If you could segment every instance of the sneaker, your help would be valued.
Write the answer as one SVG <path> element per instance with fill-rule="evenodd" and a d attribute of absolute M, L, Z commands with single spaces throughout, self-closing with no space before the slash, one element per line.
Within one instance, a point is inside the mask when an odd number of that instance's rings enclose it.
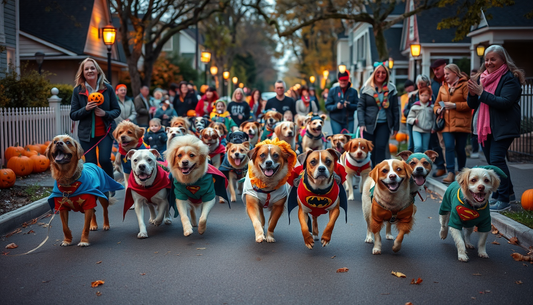
<path fill-rule="evenodd" d="M 477 152 L 473 153 L 471 153 L 470 158 L 473 159 L 479 159 L 479 153 Z"/>
<path fill-rule="evenodd" d="M 509 198 L 510 203 L 516 201 L 516 197 L 514 193 L 510 195 Z M 489 204 L 491 205 L 494 205 L 498 200 L 494 198 L 492 198 L 489 200 Z"/>
<path fill-rule="evenodd" d="M 493 212 L 493 211 L 496 212 L 506 211 L 511 209 L 511 207 L 510 203 L 508 203 L 500 201 L 496 201 L 496 203 L 492 205 L 490 205 L 490 211 Z"/>

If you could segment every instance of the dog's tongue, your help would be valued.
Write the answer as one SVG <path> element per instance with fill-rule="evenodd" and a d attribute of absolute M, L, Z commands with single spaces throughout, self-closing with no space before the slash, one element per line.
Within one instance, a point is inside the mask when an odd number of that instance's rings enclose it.
<path fill-rule="evenodd" d="M 398 183 L 396 182 L 392 182 L 394 183 L 391 183 L 388 185 L 390 190 L 394 190 L 398 188 Z"/>
<path fill-rule="evenodd" d="M 181 168 L 182 173 L 188 173 L 190 170 L 190 168 Z"/>
<path fill-rule="evenodd" d="M 422 176 L 413 176 L 414 179 L 416 184 L 419 186 L 423 185 L 425 183 L 426 179 Z"/>
<path fill-rule="evenodd" d="M 238 166 L 240 165 L 242 160 L 240 159 L 234 159 L 235 164 Z"/>
<path fill-rule="evenodd" d="M 479 202 L 483 202 L 485 199 L 485 194 L 483 193 L 473 193 L 473 196 L 475 200 Z"/>
<path fill-rule="evenodd" d="M 63 152 L 58 152 L 58 153 L 55 157 L 55 161 L 60 161 L 66 158 L 66 154 L 61 153 Z"/>
<path fill-rule="evenodd" d="M 145 173 L 142 173 L 138 175 L 139 178 L 143 180 L 149 178 L 149 175 Z"/>
<path fill-rule="evenodd" d="M 274 171 L 273 169 L 265 169 L 264 172 L 265 175 L 269 177 L 273 175 Z"/>

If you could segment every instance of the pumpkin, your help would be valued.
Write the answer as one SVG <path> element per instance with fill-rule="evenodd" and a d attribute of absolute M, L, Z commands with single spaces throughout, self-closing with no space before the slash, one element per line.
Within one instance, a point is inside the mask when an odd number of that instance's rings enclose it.
<path fill-rule="evenodd" d="M 397 153 L 398 151 L 398 146 L 391 143 L 389 145 L 390 153 L 393 154 Z"/>
<path fill-rule="evenodd" d="M 408 141 L 407 140 L 408 137 L 407 134 L 400 132 L 398 132 L 395 137 L 398 142 Z"/>
<path fill-rule="evenodd" d="M 29 148 L 25 148 L 24 152 L 23 153 L 24 156 L 29 157 L 39 154 L 39 151 L 33 150 L 32 150 Z"/>
<path fill-rule="evenodd" d="M 4 169 L 0 169 L 0 188 L 8 188 L 14 186 L 16 180 L 16 176 L 13 170 L 12 170 L 8 168 Z"/>
<path fill-rule="evenodd" d="M 30 158 L 33 162 L 33 172 L 38 173 L 46 171 L 49 168 L 50 164 L 50 160 L 45 156 L 41 154 L 37 154 L 30 157 Z"/>
<path fill-rule="evenodd" d="M 196 113 L 195 110 L 188 110 L 187 112 L 187 116 L 190 117 L 196 117 Z"/>
<path fill-rule="evenodd" d="M 18 145 L 16 143 L 15 146 L 11 146 L 6 149 L 4 154 L 5 158 L 6 162 L 7 161 L 11 158 L 19 155 L 24 153 L 24 148 L 20 146 L 16 146 Z"/>
<path fill-rule="evenodd" d="M 115 154 L 112 153 L 110 158 L 112 162 L 114 162 L 116 158 Z"/>
<path fill-rule="evenodd" d="M 27 145 L 23 148 L 26 150 L 32 150 L 36 151 L 40 153 L 42 153 L 45 151 L 41 151 L 41 146 L 37 144 L 38 145 L 35 144 L 31 145 Z"/>
<path fill-rule="evenodd" d="M 529 189 L 524 192 L 521 197 L 521 204 L 524 210 L 531 211 L 533 211 L 533 189 Z"/>
<path fill-rule="evenodd" d="M 39 145 L 41 149 L 40 153 L 43 154 L 44 154 L 46 150 L 48 147 L 48 145 L 44 144 L 37 144 Z"/>
<path fill-rule="evenodd" d="M 33 161 L 29 158 L 25 156 L 21 155 L 15 157 L 13 157 L 8 161 L 7 166 L 10 169 L 14 171 L 17 176 L 26 176 L 32 173 L 33 169 Z"/>
<path fill-rule="evenodd" d="M 114 146 L 112 148 L 112 152 L 114 153 L 118 152 L 118 148 Z"/>
<path fill-rule="evenodd" d="M 98 105 L 102 105 L 104 101 L 104 98 L 102 94 L 98 92 L 94 92 L 89 95 L 88 100 L 89 102 L 93 102 L 97 104 Z"/>

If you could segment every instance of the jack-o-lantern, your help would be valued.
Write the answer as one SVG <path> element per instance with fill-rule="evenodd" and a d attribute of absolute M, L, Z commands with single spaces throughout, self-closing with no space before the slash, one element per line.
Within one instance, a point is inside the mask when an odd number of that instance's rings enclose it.
<path fill-rule="evenodd" d="M 30 157 L 30 158 L 33 162 L 33 172 L 38 173 L 46 171 L 49 167 L 50 165 L 50 161 L 46 156 L 39 154 L 35 155 Z"/>
<path fill-rule="evenodd" d="M 4 169 L 0 169 L 0 188 L 8 188 L 14 186 L 16 180 L 16 176 L 13 170 L 12 170 L 8 168 Z"/>
<path fill-rule="evenodd" d="M 25 156 L 19 155 L 21 156 L 16 156 L 11 158 L 8 162 L 7 167 L 12 170 L 14 171 L 17 176 L 26 176 L 32 173 L 33 169 L 33 161 L 29 158 Z"/>
<path fill-rule="evenodd" d="M 94 102 L 98 105 L 102 105 L 104 101 L 104 98 L 102 94 L 98 92 L 94 92 L 89 95 L 88 100 L 90 102 Z"/>
<path fill-rule="evenodd" d="M 18 145 L 16 143 L 15 146 L 11 146 L 6 149 L 4 154 L 5 158 L 7 161 L 11 158 L 17 156 L 24 153 L 24 148 L 20 146 L 16 146 Z"/>

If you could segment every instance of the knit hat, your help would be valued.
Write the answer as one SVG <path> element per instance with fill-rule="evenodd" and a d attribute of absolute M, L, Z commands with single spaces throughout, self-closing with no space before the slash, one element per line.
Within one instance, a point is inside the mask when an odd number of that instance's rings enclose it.
<path fill-rule="evenodd" d="M 430 68 L 433 69 L 437 68 L 443 65 L 446 65 L 447 64 L 446 60 L 443 59 L 439 59 L 435 61 L 431 64 Z"/>
<path fill-rule="evenodd" d="M 409 80 L 406 80 L 404 84 L 404 88 L 406 88 L 410 86 L 415 86 L 414 82 L 408 79 Z"/>
<path fill-rule="evenodd" d="M 125 87 L 123 88 L 127 89 L 126 85 L 122 84 L 118 84 L 115 88 L 115 89 L 117 92 L 120 88 Z"/>
<path fill-rule="evenodd" d="M 343 73 L 341 73 L 339 72 L 337 77 L 339 81 L 342 80 L 349 80 L 350 76 L 349 71 L 347 70 Z"/>

